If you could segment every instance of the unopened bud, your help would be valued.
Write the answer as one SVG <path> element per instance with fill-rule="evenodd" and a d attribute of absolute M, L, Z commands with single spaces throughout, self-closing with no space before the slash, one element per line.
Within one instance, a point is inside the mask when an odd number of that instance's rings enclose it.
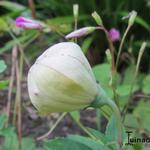
<path fill-rule="evenodd" d="M 76 110 L 85 108 L 91 104 L 95 99 L 98 94 L 98 87 L 94 76 L 91 68 L 80 47 L 76 44 L 72 42 L 62 42 L 51 47 L 44 52 L 36 61 L 30 69 L 28 76 L 28 89 L 30 98 L 32 103 L 41 113 L 46 114 L 53 112 L 68 112 Z"/>
<path fill-rule="evenodd" d="M 72 32 L 65 36 L 67 37 L 64 38 L 68 39 L 72 38 L 76 38 L 81 37 L 87 35 L 91 33 L 97 29 L 96 27 L 85 27 L 81 28 Z"/>
<path fill-rule="evenodd" d="M 109 36 L 112 42 L 115 42 L 120 40 L 120 34 L 119 30 L 118 30 L 115 28 L 111 28 L 109 32 Z"/>
<path fill-rule="evenodd" d="M 137 15 L 137 12 L 135 11 L 133 11 L 130 13 L 129 24 L 131 27 L 134 23 L 135 19 Z"/>
<path fill-rule="evenodd" d="M 78 4 L 74 4 L 73 6 L 73 10 L 74 18 L 77 19 L 78 18 L 79 10 L 79 5 Z"/>
<path fill-rule="evenodd" d="M 98 25 L 103 26 L 103 23 L 101 18 L 99 14 L 95 11 L 95 12 L 92 13 L 92 16 Z"/>
<path fill-rule="evenodd" d="M 25 18 L 25 17 L 20 16 L 16 18 L 16 26 L 20 28 L 27 29 L 41 29 L 43 27 L 41 23 L 37 21 L 30 19 Z"/>
<path fill-rule="evenodd" d="M 109 49 L 107 49 L 105 53 L 106 53 L 106 56 L 109 63 L 111 64 L 112 60 L 112 58 L 111 53 Z"/>

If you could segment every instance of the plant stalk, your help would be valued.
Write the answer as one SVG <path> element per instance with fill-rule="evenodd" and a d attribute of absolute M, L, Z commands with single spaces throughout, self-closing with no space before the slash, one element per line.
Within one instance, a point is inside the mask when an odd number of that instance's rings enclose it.
<path fill-rule="evenodd" d="M 117 56 L 116 65 L 116 69 L 117 69 L 119 62 L 120 56 L 123 46 L 123 45 L 125 41 L 125 39 L 131 27 L 131 25 L 128 25 L 122 38 L 119 48 Z"/>
<path fill-rule="evenodd" d="M 95 101 L 91 104 L 92 107 L 101 109 L 102 106 L 106 105 L 110 107 L 114 113 L 117 119 L 116 118 L 117 122 L 118 136 L 117 143 L 118 141 L 118 150 L 122 150 L 122 125 L 120 112 L 117 106 L 114 101 L 109 98 L 103 89 L 99 86 L 99 92 L 97 96 Z"/>

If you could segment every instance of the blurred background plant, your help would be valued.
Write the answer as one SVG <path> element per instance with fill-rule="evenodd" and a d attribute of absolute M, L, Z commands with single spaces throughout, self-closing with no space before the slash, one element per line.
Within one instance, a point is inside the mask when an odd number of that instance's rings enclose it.
<path fill-rule="evenodd" d="M 47 131 L 52 127 L 49 133 L 58 128 L 58 133 L 56 132 L 48 136 L 52 138 L 56 136 L 65 136 L 71 133 L 79 133 L 83 135 L 98 137 L 105 143 L 106 141 L 113 142 L 114 136 L 107 138 L 101 132 L 105 131 L 107 121 L 103 118 L 102 113 L 98 111 L 88 110 L 86 114 L 77 112 L 71 114 L 70 118 L 68 114 L 63 121 L 62 117 L 58 114 L 51 115 L 48 117 L 39 117 L 30 103 L 26 86 L 26 78 L 28 69 L 34 60 L 47 48 L 57 42 L 66 41 L 65 35 L 76 29 L 89 26 L 97 26 L 91 15 L 95 10 L 100 15 L 104 25 L 108 31 L 112 28 L 118 29 L 122 38 L 128 25 L 129 13 L 134 9 L 138 14 L 134 23 L 127 35 L 119 59 L 117 74 L 115 77 L 115 88 L 111 87 L 111 69 L 109 59 L 105 52 L 108 47 L 107 39 L 103 30 L 98 30 L 87 36 L 82 38 L 76 39 L 92 66 L 96 78 L 111 97 L 117 99 L 117 103 L 122 113 L 124 123 L 126 130 L 130 130 L 134 131 L 134 135 L 139 137 L 150 137 L 150 119 L 149 115 L 150 111 L 150 61 L 150 44 L 149 40 L 150 36 L 150 0 L 113 0 L 89 0 L 85 2 L 84 0 L 49 0 L 45 1 L 35 0 L 15 0 L 13 1 L 0 1 L 0 114 L 0 134 L 2 137 L 0 140 L 1 150 L 37 149 L 33 138 L 41 135 Z M 36 20 L 40 20 L 44 27 L 44 30 L 26 30 L 16 27 L 15 20 L 19 16 L 23 16 L 27 18 L 32 18 Z M 70 136 L 66 140 L 66 145 L 73 144 L 73 141 L 81 144 L 82 149 L 92 149 L 96 150 L 100 145 L 94 147 L 87 145 L 89 139 L 79 136 L 76 137 Z M 55 146 L 55 143 L 62 143 L 61 139 L 44 144 L 41 142 L 36 142 L 40 148 L 43 144 L 46 148 Z M 106 133 L 113 134 L 113 123 L 110 119 Z M 120 45 L 120 40 L 113 43 L 116 50 L 114 54 L 117 58 L 117 51 Z M 141 143 L 127 149 L 133 149 L 137 150 L 144 149 Z M 79 6 L 79 14 L 73 15 L 73 4 L 76 4 L 76 11 Z M 80 128 L 76 128 L 74 124 L 70 120 L 71 116 Z M 98 131 L 84 127 L 85 125 L 100 130 Z M 22 139 L 22 133 L 25 138 Z M 109 112 L 108 108 L 104 108 Z M 57 124 L 61 121 L 61 125 Z M 143 43 L 145 40 L 147 44 Z M 83 144 L 79 142 L 84 141 Z M 143 53 L 143 56 L 139 51 Z"/>

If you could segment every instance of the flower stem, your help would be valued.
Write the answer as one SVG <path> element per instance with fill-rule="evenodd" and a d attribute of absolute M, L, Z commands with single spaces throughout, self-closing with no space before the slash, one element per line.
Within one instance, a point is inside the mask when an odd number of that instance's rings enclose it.
<path fill-rule="evenodd" d="M 128 25 L 122 38 L 119 48 L 117 56 L 116 65 L 116 69 L 117 69 L 120 57 L 120 56 L 123 46 L 125 39 L 131 27 L 131 25 Z"/>
<path fill-rule="evenodd" d="M 41 136 L 36 139 L 37 140 L 42 140 L 48 137 L 53 131 L 60 122 L 66 115 L 68 113 L 65 112 L 61 115 L 60 116 L 52 127 L 48 132 Z"/>
<path fill-rule="evenodd" d="M 121 150 L 122 148 L 122 125 L 120 112 L 118 108 L 114 102 L 109 98 L 103 89 L 99 86 L 99 92 L 96 99 L 91 105 L 92 107 L 101 109 L 102 106 L 106 105 L 110 107 L 114 112 L 117 119 L 116 118 L 117 122 L 118 136 L 117 143 L 118 141 L 118 150 Z"/>
<path fill-rule="evenodd" d="M 109 46 L 109 48 L 111 52 L 112 60 L 112 65 L 111 63 L 112 67 L 112 75 L 114 75 L 116 71 L 115 60 L 115 55 L 114 57 L 115 53 L 115 49 L 109 35 L 109 33 L 105 27 L 103 27 L 103 30 L 106 36 Z"/>

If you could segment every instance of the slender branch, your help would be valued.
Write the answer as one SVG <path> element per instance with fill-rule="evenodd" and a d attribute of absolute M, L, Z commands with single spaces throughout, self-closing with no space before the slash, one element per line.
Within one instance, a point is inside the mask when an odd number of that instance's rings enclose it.
<path fill-rule="evenodd" d="M 129 105 L 132 101 L 133 97 L 132 93 L 135 83 L 138 73 L 140 62 L 145 49 L 147 44 L 146 42 L 143 42 L 139 51 L 139 53 L 137 63 L 135 72 L 134 76 L 134 80 L 132 82 L 129 95 L 127 104 L 125 105 L 122 112 L 123 116 L 123 122 L 125 119 L 125 114 L 127 113 L 127 109 Z"/>
<path fill-rule="evenodd" d="M 22 125 L 21 120 L 21 84 L 20 73 L 17 59 L 16 61 L 16 73 L 17 87 L 16 100 L 16 104 L 17 118 L 17 123 L 18 133 L 19 145 L 18 146 L 19 150 L 22 150 L 22 134 L 21 123 Z"/>
<path fill-rule="evenodd" d="M 48 137 L 53 131 L 60 122 L 66 115 L 68 113 L 64 112 L 57 120 L 50 130 L 48 132 L 41 136 L 36 139 L 37 140 L 42 140 Z"/>
<path fill-rule="evenodd" d="M 120 56 L 123 46 L 125 39 L 131 27 L 131 25 L 128 25 L 122 38 L 119 48 L 117 56 L 116 65 L 116 70 L 118 68 L 118 64 L 119 62 Z"/>
<path fill-rule="evenodd" d="M 150 95 L 141 94 L 137 94 L 135 95 L 134 96 L 134 97 L 147 99 L 150 99 Z"/>
<path fill-rule="evenodd" d="M 12 38 L 16 43 L 16 45 L 20 46 L 19 47 L 19 51 L 24 54 L 23 50 L 22 47 L 22 45 L 19 41 L 11 31 L 12 30 L 8 30 L 9 33 Z M 26 56 L 24 55 L 23 56 L 23 57 L 28 67 L 30 67 L 29 61 L 28 60 Z M 27 46 L 26 44 L 25 46 Z"/>
<path fill-rule="evenodd" d="M 81 129 L 90 137 L 95 140 L 97 139 L 94 135 L 89 132 L 82 124 L 80 121 L 76 121 L 76 122 Z"/>
<path fill-rule="evenodd" d="M 74 20 L 74 30 L 77 30 L 78 20 L 76 17 Z M 77 44 L 77 38 L 74 38 L 74 39 Z"/>
<path fill-rule="evenodd" d="M 35 20 L 36 16 L 36 13 L 34 0 L 28 0 L 28 3 L 32 13 L 32 16 Z"/>
<path fill-rule="evenodd" d="M 12 60 L 11 75 L 9 85 L 8 98 L 7 107 L 7 111 L 8 121 L 6 125 L 7 127 L 9 120 L 10 114 L 11 100 L 11 96 L 13 88 L 14 81 L 15 75 L 15 67 L 17 56 L 17 48 L 15 45 L 12 50 Z"/>
<path fill-rule="evenodd" d="M 103 31 L 104 31 L 107 38 L 108 44 L 109 44 L 109 48 L 111 52 L 112 60 L 112 73 L 113 75 L 116 71 L 115 60 L 115 55 L 114 57 L 115 51 L 115 49 L 111 40 L 108 32 L 105 27 L 103 27 Z"/>

